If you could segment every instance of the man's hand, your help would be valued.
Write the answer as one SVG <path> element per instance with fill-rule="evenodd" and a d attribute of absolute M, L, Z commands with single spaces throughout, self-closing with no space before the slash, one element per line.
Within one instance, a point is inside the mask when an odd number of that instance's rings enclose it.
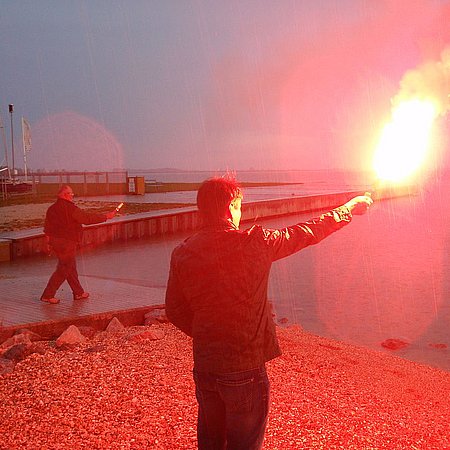
<path fill-rule="evenodd" d="M 355 197 L 347 202 L 344 206 L 347 206 L 352 214 L 353 215 L 361 215 L 366 213 L 366 212 L 373 203 L 373 201 L 369 194 L 364 195 Z"/>

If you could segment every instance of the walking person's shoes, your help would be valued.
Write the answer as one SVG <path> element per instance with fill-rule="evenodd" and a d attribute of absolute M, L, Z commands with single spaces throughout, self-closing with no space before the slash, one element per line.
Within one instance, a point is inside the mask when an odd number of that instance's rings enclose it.
<path fill-rule="evenodd" d="M 81 300 L 88 299 L 89 297 L 89 293 L 85 292 L 81 293 L 83 294 L 74 295 L 73 298 L 75 300 Z"/>
<path fill-rule="evenodd" d="M 52 304 L 57 304 L 61 301 L 59 299 L 52 297 L 54 298 L 47 298 L 41 297 L 40 301 L 46 302 Z"/>

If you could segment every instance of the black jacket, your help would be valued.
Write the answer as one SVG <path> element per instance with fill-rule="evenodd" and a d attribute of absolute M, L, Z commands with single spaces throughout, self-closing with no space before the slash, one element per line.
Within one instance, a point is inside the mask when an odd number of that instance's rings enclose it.
<path fill-rule="evenodd" d="M 51 237 L 63 238 L 71 241 L 80 242 L 82 234 L 82 224 L 86 225 L 104 222 L 107 220 L 105 214 L 98 214 L 85 212 L 76 206 L 73 202 L 60 198 L 58 198 L 56 202 L 48 208 L 45 221 L 44 230 L 45 234 Z"/>
<path fill-rule="evenodd" d="M 267 229 L 256 225 L 245 231 L 237 230 L 230 222 L 226 221 L 204 228 L 173 250 L 165 302 L 167 316 L 174 325 L 193 338 L 194 365 L 196 370 L 217 373 L 229 373 L 253 369 L 280 355 L 271 308 L 267 296 L 269 274 L 272 262 L 290 255 L 310 245 L 315 244 L 351 221 L 351 215 L 347 207 L 340 207 L 310 221 L 282 229 Z"/>

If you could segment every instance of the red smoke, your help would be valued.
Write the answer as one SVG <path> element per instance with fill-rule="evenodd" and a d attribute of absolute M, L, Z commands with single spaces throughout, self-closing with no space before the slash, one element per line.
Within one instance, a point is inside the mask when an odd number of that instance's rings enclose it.
<path fill-rule="evenodd" d="M 230 54 L 215 67 L 215 85 L 208 115 L 208 128 L 212 135 L 223 133 L 216 143 L 227 151 L 228 157 L 238 161 L 245 152 L 252 151 L 261 153 L 261 168 L 276 166 L 281 168 L 364 167 L 373 149 L 383 120 L 390 111 L 390 100 L 398 92 L 401 79 L 407 71 L 421 66 L 427 61 L 439 61 L 443 50 L 450 41 L 450 7 L 430 0 L 417 0 L 408 2 L 389 1 L 372 3 L 362 13 L 361 19 L 346 20 L 338 15 L 307 43 L 303 37 L 291 35 L 264 48 L 261 56 Z"/>

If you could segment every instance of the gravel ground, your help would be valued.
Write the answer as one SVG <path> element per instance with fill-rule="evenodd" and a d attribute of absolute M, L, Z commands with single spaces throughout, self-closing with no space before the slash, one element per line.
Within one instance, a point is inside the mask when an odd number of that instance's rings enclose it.
<path fill-rule="evenodd" d="M 165 333 L 164 339 L 135 341 L 130 338 L 140 327 L 132 327 L 113 335 L 103 332 L 73 349 L 59 350 L 48 344 L 43 354 L 33 354 L 16 365 L 14 372 L 0 378 L 0 449 L 196 449 L 196 406 L 191 375 L 192 363 L 190 339 L 169 324 L 159 326 Z M 283 356 L 267 364 L 272 387 L 271 408 L 264 449 L 450 449 L 450 426 L 448 421 L 450 406 L 450 374 L 391 356 L 304 333 L 298 326 L 278 330 Z"/>

